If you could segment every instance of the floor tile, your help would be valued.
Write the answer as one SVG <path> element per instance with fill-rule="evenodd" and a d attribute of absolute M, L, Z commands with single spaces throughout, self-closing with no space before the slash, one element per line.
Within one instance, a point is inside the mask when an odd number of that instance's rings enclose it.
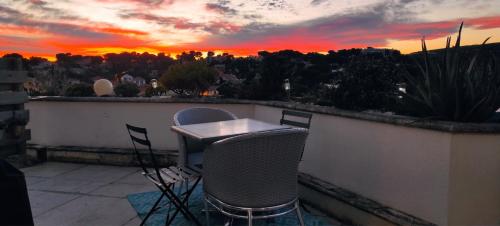
<path fill-rule="evenodd" d="M 48 180 L 48 178 L 42 177 L 33 177 L 25 176 L 25 179 L 28 189 L 35 184 L 40 183 L 40 182 Z"/>
<path fill-rule="evenodd" d="M 143 184 L 143 185 L 147 184 L 151 184 L 151 181 L 149 180 L 141 174 L 142 170 L 139 170 L 135 173 L 133 173 L 120 179 L 115 182 L 119 183 L 136 184 Z"/>
<path fill-rule="evenodd" d="M 106 185 L 106 183 L 97 181 L 81 180 L 74 180 L 79 178 L 73 178 L 73 180 L 65 179 L 65 178 L 54 177 L 38 183 L 29 186 L 29 189 L 33 190 L 52 191 L 64 192 L 73 193 L 88 193 L 102 186 Z"/>
<path fill-rule="evenodd" d="M 30 205 L 32 210 L 32 215 L 35 217 L 56 207 L 64 204 L 78 197 L 78 195 L 71 194 L 55 193 L 51 192 L 33 191 L 28 191 L 30 201 Z"/>
<path fill-rule="evenodd" d="M 129 222 L 137 214 L 126 199 L 88 196 L 82 196 L 62 206 L 60 206 L 35 218 L 35 225 L 42 226 L 55 226 L 53 225 L 63 226 L 67 225 L 69 226 L 108 225 L 122 225 Z"/>
<path fill-rule="evenodd" d="M 81 180 L 99 182 L 111 183 L 137 171 L 137 168 L 133 167 L 118 167 L 114 166 L 92 165 L 88 165 L 78 169 L 62 175 L 59 178 L 63 179 L 74 180 L 76 179 Z"/>
<path fill-rule="evenodd" d="M 138 217 L 136 217 L 134 218 L 128 222 L 123 225 L 124 226 L 136 226 L 140 225 L 141 221 L 142 220 Z"/>
<path fill-rule="evenodd" d="M 112 183 L 114 184 L 109 184 L 91 192 L 90 194 L 95 195 L 111 196 L 112 197 L 126 198 L 127 195 L 135 193 L 139 193 L 152 191 L 156 191 L 157 189 L 152 183 L 146 184 L 132 184 Z"/>
<path fill-rule="evenodd" d="M 30 167 L 20 169 L 24 172 L 25 176 L 44 177 L 52 177 L 67 173 L 79 168 L 85 167 L 87 165 L 83 164 L 64 163 L 54 162 L 47 162 L 42 164 Z"/>

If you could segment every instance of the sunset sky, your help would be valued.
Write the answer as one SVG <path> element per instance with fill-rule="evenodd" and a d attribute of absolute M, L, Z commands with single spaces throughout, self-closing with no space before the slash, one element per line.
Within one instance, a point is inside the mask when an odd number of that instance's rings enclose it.
<path fill-rule="evenodd" d="M 87 55 L 96 55 L 112 52 L 132 51 L 153 53 L 164 52 L 174 55 L 182 51 L 191 50 L 227 52 L 237 55 L 254 55 L 261 50 L 275 51 L 285 49 L 292 49 L 304 52 L 322 52 L 347 48 L 372 46 L 398 49 L 405 53 L 418 51 L 420 47 L 419 39 L 425 36 L 431 49 L 444 47 L 445 36 L 454 34 L 460 22 L 465 21 L 464 44 L 478 44 L 491 35 L 491 42 L 500 42 L 500 0 L 287 0 L 103 0 L 0 0 L 0 55 L 15 52 L 28 56 L 41 56 L 53 58 L 56 53 L 65 52 Z"/>

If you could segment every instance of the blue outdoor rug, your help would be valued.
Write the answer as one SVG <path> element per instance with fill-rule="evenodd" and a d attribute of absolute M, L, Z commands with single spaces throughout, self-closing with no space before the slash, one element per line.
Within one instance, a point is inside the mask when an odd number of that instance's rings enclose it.
<path fill-rule="evenodd" d="M 155 192 L 150 192 L 131 194 L 127 196 L 128 200 L 138 214 L 138 215 L 142 220 L 162 193 L 157 191 Z M 202 199 L 202 188 L 200 183 L 191 196 L 189 202 L 189 209 L 203 225 L 206 222 L 205 213 L 201 210 L 205 207 Z M 294 226 L 299 225 L 295 212 L 293 212 L 273 219 L 275 221 L 259 220 L 254 220 L 254 225 L 259 226 L 276 226 L 287 225 Z M 325 217 L 319 216 L 315 216 L 303 210 L 302 212 L 306 226 L 323 226 L 330 225 Z M 147 226 L 151 226 L 164 225 L 168 208 L 161 208 L 149 217 L 146 223 Z M 223 225 L 227 218 L 223 215 L 214 211 L 210 213 L 210 225 L 220 226 Z M 180 212 L 176 217 L 171 226 L 186 226 L 193 225 Z M 234 219 L 233 224 L 234 226 L 247 225 L 247 221 L 240 219 Z M 168 203 L 168 199 L 164 197 L 159 205 L 165 207 Z M 171 212 L 173 213 L 174 209 L 172 204 Z"/>

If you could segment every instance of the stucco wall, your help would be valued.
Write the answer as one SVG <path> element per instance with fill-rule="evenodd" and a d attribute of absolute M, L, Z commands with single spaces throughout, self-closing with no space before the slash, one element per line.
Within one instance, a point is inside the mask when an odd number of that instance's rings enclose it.
<path fill-rule="evenodd" d="M 449 225 L 500 225 L 500 135 L 474 134 L 454 134 L 452 140 L 452 147 L 450 181 L 449 204 L 450 208 L 449 213 Z"/>
<path fill-rule="evenodd" d="M 173 121 L 173 115 L 178 111 L 189 107 L 202 106 L 225 109 L 241 117 L 253 118 L 254 105 L 238 104 L 229 104 L 225 105 L 217 104 L 149 103 L 103 102 L 35 102 L 25 104 L 31 113 L 31 119 L 27 126 L 32 132 L 32 138 L 28 143 L 43 145 L 62 146 L 102 147 L 123 148 L 130 148 L 131 143 L 126 129 L 125 123 L 147 128 L 153 147 L 158 149 L 177 150 L 177 139 L 174 133 L 170 131 Z"/>
<path fill-rule="evenodd" d="M 445 225 L 447 216 L 447 204 L 450 147 L 451 135 L 446 133 L 373 122 L 321 114 L 314 114 L 301 168 L 304 172 L 392 207 L 435 223 Z M 282 109 L 264 106 L 255 106 L 255 118 L 260 120 L 277 123 Z"/>

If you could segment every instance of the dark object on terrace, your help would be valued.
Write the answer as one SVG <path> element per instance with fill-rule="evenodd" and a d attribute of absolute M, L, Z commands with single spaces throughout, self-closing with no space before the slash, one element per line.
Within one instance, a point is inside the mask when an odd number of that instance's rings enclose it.
<path fill-rule="evenodd" d="M 197 225 L 202 225 L 189 210 L 186 205 L 187 201 L 199 182 L 201 178 L 199 174 L 183 167 L 178 167 L 160 168 L 153 153 L 146 129 L 133 126 L 126 124 L 127 129 L 133 144 L 135 153 L 143 171 L 142 175 L 152 182 L 162 193 L 141 223 L 143 226 L 151 214 L 162 207 L 157 207 L 164 196 L 170 201 L 168 206 L 169 210 L 172 204 L 176 207 L 176 209 L 172 216 L 167 215 L 165 225 L 170 225 L 180 211 L 187 218 Z M 154 170 L 148 169 L 149 167 L 143 159 L 137 148 L 137 144 L 147 147 L 148 152 Z M 181 189 L 185 185 L 186 190 L 183 196 L 182 200 L 175 194 L 174 190 L 177 183 Z M 195 181 L 189 189 L 189 181 Z M 139 138 L 131 134 L 140 135 L 145 138 Z"/>
<path fill-rule="evenodd" d="M 25 164 L 24 157 L 26 142 L 30 137 L 30 131 L 24 128 L 29 120 L 29 111 L 24 109 L 24 103 L 28 101 L 28 96 L 23 89 L 23 83 L 28 79 L 27 75 L 27 71 L 21 71 L 22 67 L 22 62 L 20 58 L 5 58 L 0 60 L 0 158 L 15 154 L 20 154 L 21 156 L 20 164 Z"/>
<path fill-rule="evenodd" d="M 251 133 L 228 138 L 214 143 L 207 148 L 203 160 L 203 167 L 204 189 L 206 201 L 222 213 L 230 217 L 248 219 L 248 225 L 252 225 L 252 219 L 265 219 L 280 216 L 296 210 L 300 225 L 304 225 L 299 207 L 297 182 L 298 168 L 301 153 L 308 134 L 307 130 L 302 128 L 294 128 L 256 133 Z M 206 210 L 207 218 L 209 218 L 209 214 Z"/>
<path fill-rule="evenodd" d="M 9 225 L 13 226 L 20 225 L 34 225 L 31 210 L 24 174 L 4 160 L 0 160 L 0 208 L 2 211 L 0 219 L 0 225 Z"/>
<path fill-rule="evenodd" d="M 238 118 L 232 113 L 221 109 L 208 108 L 202 107 L 197 108 L 190 108 L 182 110 L 178 112 L 174 116 L 174 125 L 178 126 L 183 125 L 188 125 L 193 124 L 214 122 L 221 121 L 233 120 Z M 189 167 L 196 169 L 202 169 L 203 150 L 205 146 L 204 144 L 198 141 L 179 135 L 178 136 L 179 145 L 179 149 L 178 165 L 183 166 L 189 163 Z"/>

